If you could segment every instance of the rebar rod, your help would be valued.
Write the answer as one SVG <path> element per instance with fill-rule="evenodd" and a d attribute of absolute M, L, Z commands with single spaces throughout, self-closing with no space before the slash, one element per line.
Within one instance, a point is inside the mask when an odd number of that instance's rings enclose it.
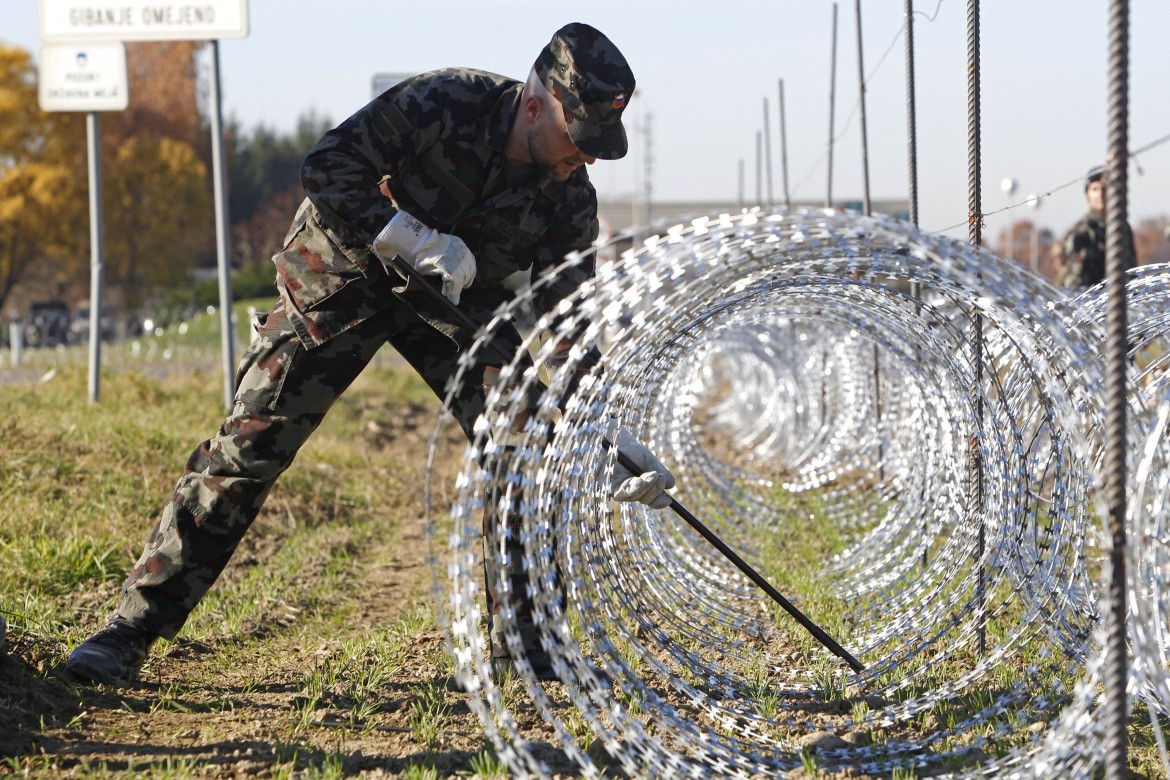
<path fill-rule="evenodd" d="M 1129 777 L 1127 763 L 1127 705 L 1128 657 L 1126 631 L 1126 545 L 1127 444 L 1126 439 L 1127 386 L 1127 350 L 1126 267 L 1133 249 L 1128 239 L 1128 170 L 1129 0 L 1112 0 L 1109 9 L 1109 76 L 1106 241 L 1107 332 L 1105 390 L 1106 404 L 1106 498 L 1108 505 L 1108 531 L 1110 536 L 1108 602 L 1106 608 L 1107 651 L 1104 675 L 1106 695 L 1106 773 L 1111 780 Z"/>

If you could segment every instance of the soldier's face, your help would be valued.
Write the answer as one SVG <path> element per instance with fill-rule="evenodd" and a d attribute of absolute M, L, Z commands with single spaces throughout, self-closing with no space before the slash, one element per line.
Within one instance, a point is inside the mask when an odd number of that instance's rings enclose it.
<path fill-rule="evenodd" d="M 554 104 L 544 111 L 541 119 L 529 131 L 527 139 L 528 151 L 535 164 L 546 170 L 555 181 L 564 181 L 580 166 L 594 163 L 597 159 L 581 152 L 569 138 L 561 107 Z"/>
<path fill-rule="evenodd" d="M 1105 186 L 1103 182 L 1099 180 L 1090 183 L 1086 191 L 1086 196 L 1088 204 L 1091 210 L 1099 212 L 1104 212 L 1105 208 Z"/>

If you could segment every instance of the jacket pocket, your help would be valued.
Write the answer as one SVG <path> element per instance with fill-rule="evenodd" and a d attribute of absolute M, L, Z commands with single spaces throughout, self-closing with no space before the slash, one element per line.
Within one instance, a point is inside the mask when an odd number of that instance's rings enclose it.
<path fill-rule="evenodd" d="M 322 305 L 348 284 L 366 276 L 362 268 L 353 262 L 327 235 L 316 219 L 307 199 L 299 211 L 282 250 L 273 256 L 279 286 L 284 289 L 298 309 L 309 312 Z"/>

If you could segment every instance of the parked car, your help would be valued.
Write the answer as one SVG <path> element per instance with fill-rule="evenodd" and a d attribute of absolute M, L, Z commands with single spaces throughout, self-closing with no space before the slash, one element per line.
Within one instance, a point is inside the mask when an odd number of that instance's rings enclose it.
<path fill-rule="evenodd" d="M 34 303 L 30 306 L 28 319 L 25 325 L 24 334 L 25 343 L 31 347 L 52 346 L 65 343 L 68 337 L 70 321 L 69 307 L 63 301 L 43 301 Z"/>
<path fill-rule="evenodd" d="M 69 325 L 67 338 L 70 343 L 83 343 L 88 342 L 90 329 L 91 311 L 88 301 L 83 301 L 75 308 Z M 110 341 L 114 339 L 116 334 L 116 314 L 104 307 L 101 314 L 101 337 L 103 341 Z"/>

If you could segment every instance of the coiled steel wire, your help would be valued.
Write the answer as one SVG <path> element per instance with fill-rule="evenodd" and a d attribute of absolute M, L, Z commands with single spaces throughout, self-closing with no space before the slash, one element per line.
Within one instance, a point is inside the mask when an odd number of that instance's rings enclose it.
<path fill-rule="evenodd" d="M 453 507 L 428 507 L 436 550 L 436 585 L 457 671 L 501 759 L 517 774 L 548 775 L 542 745 L 531 740 L 486 660 L 481 517 L 489 484 L 506 485 L 500 513 L 520 512 L 525 571 L 543 647 L 552 657 L 561 682 L 541 683 L 523 662 L 516 665 L 526 695 L 584 776 L 600 776 L 598 744 L 611 762 L 638 777 L 777 776 L 805 762 L 813 740 L 840 735 L 815 747 L 818 767 L 878 774 L 921 768 L 963 776 L 1090 776 L 1104 759 L 1097 687 L 1101 681 L 1103 572 L 1108 545 L 1103 523 L 1103 292 L 1094 288 L 1073 301 L 1020 266 L 983 249 L 888 218 L 814 210 L 705 216 L 669 229 L 607 262 L 553 314 L 533 324 L 523 345 L 535 362 L 506 365 L 465 455 Z M 1170 319 L 1164 266 L 1131 274 L 1130 512 L 1132 689 L 1154 709 L 1170 714 L 1168 591 L 1167 348 Z M 805 498 L 846 542 L 810 574 L 840 601 L 829 632 L 867 666 L 854 674 L 774 609 L 749 581 L 671 512 L 610 502 L 607 488 L 616 457 L 601 441 L 610 418 L 635 432 L 678 476 L 674 496 L 748 561 L 809 518 Z M 604 360 L 573 386 L 585 349 L 553 362 L 558 334 L 573 333 L 604 346 Z M 503 323 L 521 318 L 533 295 L 555 272 L 503 307 L 463 358 L 467 367 Z M 537 413 L 526 419 L 524 397 L 541 395 Z M 509 648 L 522 658 L 520 634 L 509 625 Z M 597 258 L 570 256 L 558 272 Z M 513 454 L 491 468 L 505 439 Z M 984 480 L 981 501 L 971 500 L 975 477 Z"/>

